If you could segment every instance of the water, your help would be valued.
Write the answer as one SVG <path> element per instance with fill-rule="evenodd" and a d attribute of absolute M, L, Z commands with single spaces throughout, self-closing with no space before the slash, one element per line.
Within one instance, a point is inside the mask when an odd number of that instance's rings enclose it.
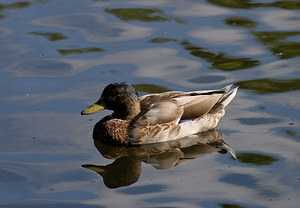
<path fill-rule="evenodd" d="M 93 0 L 37 0 L 19 1 L 3 0 L 0 4 L 1 101 L 0 164 L 0 207 L 208 207 L 225 208 L 298 207 L 300 190 L 300 132 L 299 128 L 300 50 L 300 5 L 298 1 L 229 1 L 209 0 L 205 1 L 181 0 L 101 1 Z M 132 148 L 107 147 L 94 142 L 91 135 L 93 127 L 98 120 L 111 112 L 104 111 L 92 116 L 80 117 L 80 111 L 97 100 L 106 83 L 125 81 L 135 84 L 140 94 L 173 90 L 216 89 L 231 82 L 240 87 L 238 94 L 227 109 L 227 113 L 219 125 L 219 129 L 201 136 L 203 141 L 215 141 L 209 144 L 197 144 L 178 147 L 178 143 Z M 236 150 L 239 160 L 234 160 L 230 153 L 218 147 L 224 145 L 223 140 Z M 180 141 L 187 145 L 192 141 Z"/>

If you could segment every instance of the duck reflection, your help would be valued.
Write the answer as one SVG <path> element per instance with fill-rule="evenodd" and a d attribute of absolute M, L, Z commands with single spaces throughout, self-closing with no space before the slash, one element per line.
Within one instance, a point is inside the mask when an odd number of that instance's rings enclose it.
<path fill-rule="evenodd" d="M 102 176 L 105 185 L 109 188 L 118 188 L 124 186 L 128 186 L 138 181 L 141 173 L 141 163 L 143 162 L 151 165 L 157 169 L 163 170 L 168 169 L 205 155 L 216 152 L 225 154 L 229 151 L 234 158 L 236 158 L 234 151 L 224 140 L 224 135 L 220 132 L 218 128 L 206 132 L 200 133 L 192 137 L 188 137 L 173 141 L 137 146 L 115 146 L 101 143 L 95 130 L 94 133 L 94 143 L 99 152 L 106 158 L 111 159 L 115 159 L 113 163 L 103 166 L 101 165 L 85 164 L 81 166 L 96 172 Z"/>

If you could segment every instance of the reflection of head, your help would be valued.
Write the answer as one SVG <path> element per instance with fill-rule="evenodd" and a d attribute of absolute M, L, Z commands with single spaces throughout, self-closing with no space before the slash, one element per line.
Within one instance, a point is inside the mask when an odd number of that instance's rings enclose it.
<path fill-rule="evenodd" d="M 109 188 L 118 188 L 124 186 L 128 186 L 134 183 L 139 179 L 141 171 L 141 162 L 138 160 L 133 159 L 129 157 L 123 157 L 118 159 L 117 159 L 112 163 L 108 165 L 104 166 L 90 165 L 83 165 L 84 168 L 87 168 L 92 170 L 96 172 L 102 176 L 103 178 L 104 184 Z"/>

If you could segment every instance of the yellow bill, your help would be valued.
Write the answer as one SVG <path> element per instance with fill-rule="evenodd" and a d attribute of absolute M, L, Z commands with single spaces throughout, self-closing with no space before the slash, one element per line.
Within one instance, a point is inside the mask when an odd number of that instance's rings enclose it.
<path fill-rule="evenodd" d="M 105 109 L 105 107 L 101 105 L 97 104 L 95 104 L 85 109 L 81 112 L 81 115 L 87 115 L 95 113 L 104 109 Z"/>

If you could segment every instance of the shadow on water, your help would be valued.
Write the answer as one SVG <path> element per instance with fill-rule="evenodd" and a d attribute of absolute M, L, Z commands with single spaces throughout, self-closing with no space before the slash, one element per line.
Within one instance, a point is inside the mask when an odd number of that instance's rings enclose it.
<path fill-rule="evenodd" d="M 180 43 L 179 41 L 175 39 L 159 38 L 155 38 L 150 40 L 150 42 L 155 43 L 159 43 L 159 44 L 173 41 L 174 42 L 179 42 L 180 44 L 184 49 L 188 51 L 191 55 L 204 60 L 210 63 L 211 64 L 210 69 L 216 69 L 224 71 L 235 71 L 245 69 L 252 68 L 260 64 L 261 63 L 257 60 L 251 58 L 241 57 L 232 56 L 222 52 L 223 53 L 216 53 L 209 50 L 205 48 L 197 46 L 193 44 L 188 41 L 181 41 Z"/>
<path fill-rule="evenodd" d="M 279 159 L 272 156 L 259 153 L 243 152 L 237 154 L 238 161 L 243 163 L 258 166 L 270 165 L 273 164 L 275 162 L 279 161 Z"/>
<path fill-rule="evenodd" d="M 152 22 L 161 22 L 174 20 L 178 23 L 183 23 L 185 22 L 181 19 L 167 16 L 162 10 L 153 8 L 152 9 L 138 8 L 120 8 L 112 9 L 106 8 L 105 10 L 106 12 L 114 15 L 124 21 L 133 21 Z"/>
<path fill-rule="evenodd" d="M 211 69 L 216 69 L 226 71 L 233 71 L 250 68 L 257 66 L 260 62 L 257 60 L 252 59 L 248 58 L 238 57 L 231 56 L 224 53 L 216 53 L 209 51 L 206 49 L 196 46 L 192 44 L 187 41 L 184 41 L 180 44 L 188 51 L 190 51 L 190 54 L 196 57 L 206 60 L 206 61 L 211 63 Z"/>
<path fill-rule="evenodd" d="M 258 23 L 254 21 L 247 17 L 237 16 L 232 16 L 227 18 L 223 21 L 228 25 L 234 27 L 238 27 L 251 28 L 255 27 Z"/>
<path fill-rule="evenodd" d="M 1 13 L 5 10 L 10 9 L 20 9 L 25 8 L 31 5 L 31 3 L 26 1 L 22 1 L 24 2 L 16 2 L 8 4 L 4 4 L 0 3 L 0 20 L 5 18 L 5 15 Z"/>
<path fill-rule="evenodd" d="M 294 1 L 277 1 L 268 3 L 264 3 L 254 2 L 250 0 L 225 0 L 227 1 L 219 0 L 206 0 L 209 2 L 216 5 L 229 8 L 242 9 L 249 9 L 263 7 L 271 7 L 287 9 L 299 9 L 300 7 L 300 2 Z"/>
<path fill-rule="evenodd" d="M 69 37 L 62 34 L 63 33 L 57 32 L 46 32 L 38 31 L 35 31 L 27 33 L 31 35 L 41 36 L 45 37 L 47 40 L 52 41 L 58 41 L 66 39 L 70 38 Z"/>
<path fill-rule="evenodd" d="M 189 137 L 178 140 L 167 142 L 137 146 L 115 146 L 104 144 L 98 141 L 97 134 L 94 137 L 94 142 L 95 146 L 102 156 L 109 159 L 114 159 L 114 162 L 105 166 L 89 164 L 82 165 L 82 167 L 92 170 L 102 176 L 105 185 L 109 188 L 116 188 L 130 185 L 137 182 L 141 173 L 141 163 L 143 162 L 151 165 L 157 169 L 165 170 L 184 163 L 194 159 L 211 153 L 218 152 L 224 154 L 230 151 L 233 155 L 234 153 L 233 149 L 227 145 L 224 140 L 224 136 L 217 128 L 210 131 L 197 134 L 197 137 Z"/>
<path fill-rule="evenodd" d="M 299 90 L 300 88 L 300 79 L 254 79 L 256 80 L 239 81 L 234 84 L 239 87 L 241 89 L 245 89 L 250 90 L 255 93 L 258 94 L 265 94 L 282 93 Z"/>
<path fill-rule="evenodd" d="M 268 50 L 269 50 L 280 59 L 288 59 L 300 56 L 300 43 L 298 42 L 294 42 L 286 41 L 286 39 L 296 36 L 300 35 L 300 31 L 254 31 L 256 32 L 252 32 L 252 33 L 256 38 L 257 41 L 264 44 L 264 45 L 268 46 Z"/>

